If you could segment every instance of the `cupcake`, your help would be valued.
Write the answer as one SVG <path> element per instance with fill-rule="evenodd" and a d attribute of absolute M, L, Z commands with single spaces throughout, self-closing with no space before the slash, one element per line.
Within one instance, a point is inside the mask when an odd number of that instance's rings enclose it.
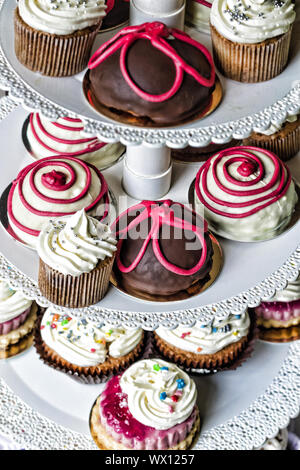
<path fill-rule="evenodd" d="M 259 82 L 269 80 L 280 74 L 287 64 L 293 24 L 296 16 L 293 3 L 289 0 L 215 0 L 212 5 L 210 18 L 213 49 L 216 66 L 226 77 L 242 82 Z"/>
<path fill-rule="evenodd" d="M 53 122 L 45 118 L 38 113 L 31 113 L 28 125 L 26 129 L 25 142 L 27 148 L 35 159 L 39 159 L 62 154 L 78 158 L 94 165 L 99 169 L 104 169 L 116 162 L 125 151 L 125 147 L 121 143 L 111 144 L 102 143 L 97 137 L 87 137 L 84 133 L 84 124 L 82 120 L 68 117 L 59 118 L 58 120 Z"/>
<path fill-rule="evenodd" d="M 260 338 L 272 341 L 283 342 L 300 338 L 300 276 L 293 282 L 289 282 L 286 288 L 282 291 L 278 291 L 270 301 L 261 303 L 255 310 L 257 318 L 257 323 L 260 328 Z"/>
<path fill-rule="evenodd" d="M 30 247 L 35 248 L 40 231 L 44 225 L 48 223 L 50 219 L 70 215 L 84 208 L 89 214 L 103 220 L 108 214 L 109 207 L 108 186 L 102 174 L 92 165 L 74 157 L 61 155 L 41 159 L 27 166 L 22 170 L 14 181 L 9 193 L 7 207 L 9 223 L 14 233 L 19 239 Z"/>
<path fill-rule="evenodd" d="M 199 412 L 196 405 L 197 393 L 195 384 L 191 378 L 175 365 L 158 359 L 151 359 L 137 362 L 128 368 L 123 374 L 112 378 L 108 383 L 92 409 L 90 423 L 91 433 L 97 445 L 104 450 L 185 450 L 189 448 L 199 430 L 200 424 Z"/>
<path fill-rule="evenodd" d="M 143 346 L 144 334 L 142 329 L 134 329 L 116 328 L 94 323 L 85 318 L 73 318 L 68 315 L 54 313 L 53 308 L 48 308 L 37 326 L 35 333 L 35 347 L 42 360 L 48 365 L 56 369 L 67 373 L 85 383 L 99 383 L 105 381 L 114 374 L 118 374 L 129 366 L 140 356 Z"/>
<path fill-rule="evenodd" d="M 182 149 L 172 149 L 171 152 L 172 157 L 174 160 L 187 163 L 192 162 L 202 162 L 206 161 L 217 152 L 227 148 L 230 148 L 235 146 L 239 146 L 242 142 L 232 139 L 229 143 L 220 144 L 212 143 L 206 146 L 202 147 L 196 147 L 188 146 Z"/>
<path fill-rule="evenodd" d="M 125 28 L 109 41 L 102 45 L 89 62 L 89 94 L 93 103 L 101 105 L 101 110 L 112 111 L 117 115 L 119 119 L 141 125 L 174 125 L 204 113 L 210 108 L 212 100 L 212 94 L 215 88 L 215 70 L 212 58 L 208 50 L 202 45 L 183 32 L 169 28 L 162 23 L 155 22 Z"/>
<path fill-rule="evenodd" d="M 107 4 L 106 15 L 103 20 L 101 30 L 105 30 L 113 28 L 118 26 L 128 21 L 129 17 L 130 0 L 107 0 L 106 3 Z"/>
<path fill-rule="evenodd" d="M 187 0 L 186 13 L 186 19 L 188 23 L 189 23 L 197 29 L 206 33 L 210 33 L 210 12 L 213 0 Z"/>
<path fill-rule="evenodd" d="M 25 345 L 24 341 L 33 330 L 37 316 L 37 307 L 34 302 L 25 298 L 23 294 L 10 288 L 6 282 L 0 280 L 0 357 L 8 357 L 10 348 L 14 348 L 15 354 L 21 351 Z"/>
<path fill-rule="evenodd" d="M 19 61 L 27 68 L 35 72 L 39 72 L 44 75 L 54 77 L 60 77 L 74 75 L 82 71 L 87 66 L 93 44 L 102 22 L 106 8 L 104 0 L 87 0 L 83 1 L 73 0 L 64 1 L 58 0 L 19 0 L 14 16 L 15 42 L 15 53 Z"/>
<path fill-rule="evenodd" d="M 127 210 L 117 219 L 112 228 L 119 240 L 114 272 L 120 283 L 127 292 L 137 296 L 141 294 L 159 296 L 167 298 L 179 292 L 191 288 L 196 282 L 205 283 L 212 267 L 213 246 L 207 228 L 206 222 L 199 216 L 184 205 L 170 201 L 143 201 L 143 202 Z"/>
<path fill-rule="evenodd" d="M 89 306 L 98 303 L 106 294 L 109 286 L 109 282 L 115 255 L 117 242 L 109 228 L 95 219 L 87 215 L 82 209 L 70 217 L 52 220 L 41 230 L 37 243 L 37 249 L 40 259 L 38 283 L 41 293 L 54 304 L 72 308 L 80 308 Z"/>
<path fill-rule="evenodd" d="M 278 434 L 273 438 L 267 439 L 264 444 L 260 447 L 253 450 L 266 451 L 274 451 L 287 450 L 288 444 L 288 430 L 289 429 L 285 428 L 281 430 L 280 430 Z"/>
<path fill-rule="evenodd" d="M 223 150 L 208 160 L 200 169 L 196 177 L 195 190 L 195 210 L 200 213 L 204 208 L 204 216 L 208 222 L 209 228 L 216 233 L 232 240 L 249 242 L 267 240 L 271 239 L 279 235 L 286 229 L 290 222 L 298 200 L 295 186 L 288 169 L 276 155 L 266 150 L 253 147 L 236 147 L 231 149 Z"/>
<path fill-rule="evenodd" d="M 263 148 L 273 152 L 283 161 L 287 161 L 296 155 L 300 149 L 300 114 L 288 116 L 284 122 L 280 125 L 272 123 L 267 130 L 252 133 L 250 137 L 244 140 L 243 144 Z"/>
<path fill-rule="evenodd" d="M 191 369 L 203 369 L 209 371 L 216 370 L 231 366 L 239 357 L 246 348 L 249 342 L 250 324 L 250 318 L 247 311 L 243 314 L 235 315 L 233 314 L 224 320 L 214 320 L 207 324 L 198 324 L 190 328 L 181 326 L 172 330 L 159 327 L 154 334 L 154 343 L 156 348 L 164 357 L 180 366 Z"/>

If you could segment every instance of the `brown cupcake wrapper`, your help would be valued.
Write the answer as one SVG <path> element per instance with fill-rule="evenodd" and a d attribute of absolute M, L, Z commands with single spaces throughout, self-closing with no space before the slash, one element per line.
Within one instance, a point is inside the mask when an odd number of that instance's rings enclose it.
<path fill-rule="evenodd" d="M 293 130 L 285 136 L 280 132 L 276 133 L 276 136 L 273 137 L 269 136 L 264 136 L 260 134 L 258 139 L 256 133 L 251 135 L 249 138 L 243 141 L 243 145 L 249 146 L 253 146 L 265 149 L 274 153 L 283 161 L 285 162 L 289 160 L 297 154 L 300 149 L 300 123 L 298 127 Z"/>
<path fill-rule="evenodd" d="M 107 258 L 103 261 L 100 261 L 94 270 L 89 273 L 84 273 L 77 277 L 69 275 L 65 275 L 50 267 L 40 259 L 38 284 L 41 292 L 48 300 L 57 305 L 72 308 L 84 308 L 95 304 L 102 300 L 108 291 L 112 269 L 115 257 L 115 254 L 111 258 Z"/>
<path fill-rule="evenodd" d="M 211 33 L 215 65 L 221 71 L 223 75 L 229 78 L 240 82 L 255 83 L 269 80 L 280 74 L 286 66 L 288 59 L 292 28 L 286 33 L 274 38 L 269 39 L 261 43 L 255 44 L 245 44 L 232 42 L 224 37 L 211 25 Z"/>
<path fill-rule="evenodd" d="M 99 384 L 107 382 L 112 377 L 122 372 L 138 359 L 142 357 L 145 346 L 147 342 L 147 338 L 145 334 L 140 342 L 132 351 L 122 358 L 111 358 L 98 366 L 88 367 L 82 367 L 72 364 L 64 359 L 58 354 L 44 343 L 41 336 L 40 329 L 42 318 L 41 316 L 37 321 L 34 333 L 34 346 L 41 360 L 48 366 L 60 372 L 67 374 L 73 379 L 83 384 Z"/>
<path fill-rule="evenodd" d="M 15 52 L 18 59 L 25 67 L 35 72 L 39 72 L 44 75 L 52 77 L 62 77 L 74 75 L 82 71 L 87 65 L 90 58 L 92 47 L 101 25 L 102 20 L 95 26 L 81 30 L 65 36 L 61 36 L 36 30 L 25 23 L 22 19 L 17 8 L 14 17 L 15 43 Z"/>
<path fill-rule="evenodd" d="M 238 342 L 232 344 L 215 354 L 209 355 L 193 355 L 193 357 L 187 357 L 187 352 L 179 349 L 162 340 L 156 333 L 152 333 L 150 354 L 149 357 L 160 357 L 163 359 L 171 361 L 183 368 L 187 373 L 197 375 L 205 375 L 215 373 L 222 371 L 231 371 L 235 370 L 243 364 L 253 353 L 255 341 L 258 337 L 258 329 L 256 324 L 255 315 L 250 311 L 251 325 L 248 335 L 243 338 Z"/>

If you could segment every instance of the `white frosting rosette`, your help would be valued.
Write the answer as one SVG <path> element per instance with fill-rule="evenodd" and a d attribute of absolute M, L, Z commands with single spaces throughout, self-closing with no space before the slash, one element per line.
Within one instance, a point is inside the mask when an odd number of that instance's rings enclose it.
<path fill-rule="evenodd" d="M 40 233 L 37 244 L 37 249 L 39 256 L 45 264 L 65 275 L 70 275 L 76 277 L 84 273 L 89 273 L 96 267 L 100 260 L 104 260 L 107 258 L 112 258 L 117 249 L 117 242 L 109 227 L 88 216 L 83 209 L 72 216 L 67 218 L 57 219 L 49 222 Z"/>
<path fill-rule="evenodd" d="M 297 121 L 298 119 L 298 115 L 290 115 L 292 116 L 288 116 L 285 121 L 281 124 L 279 124 L 271 123 L 269 127 L 267 129 L 260 131 L 259 130 L 259 134 L 270 136 L 280 131 L 284 125 L 284 124 L 289 123 L 293 123 Z"/>
<path fill-rule="evenodd" d="M 98 325 L 84 318 L 79 319 L 64 315 L 54 313 L 51 308 L 48 308 L 43 317 L 41 324 L 41 336 L 43 341 L 52 349 L 64 359 L 72 364 L 82 367 L 92 367 L 102 364 L 110 357 L 117 358 L 125 356 L 133 350 L 141 341 L 143 333 L 142 329 L 134 329 L 116 328 L 108 326 Z"/>
<path fill-rule="evenodd" d="M 80 30 L 88 28 L 98 24 L 105 15 L 106 6 L 104 0 L 67 0 L 63 1 L 59 0 L 18 0 L 19 13 L 24 22 L 31 27 L 37 30 L 56 35 L 68 35 Z"/>
<path fill-rule="evenodd" d="M 296 15 L 294 8 L 294 4 L 289 0 L 214 0 L 211 10 L 210 22 L 221 35 L 231 41 L 237 43 L 257 44 L 271 38 L 277 37 L 288 32 L 295 19 Z"/>
<path fill-rule="evenodd" d="M 170 428 L 185 421 L 192 413 L 196 403 L 197 393 L 195 384 L 189 376 L 175 365 L 159 359 L 149 359 L 140 361 L 134 364 L 127 369 L 122 376 L 120 382 L 121 389 L 128 397 L 128 409 L 136 420 L 145 425 L 160 430 L 165 430 Z"/>
<path fill-rule="evenodd" d="M 10 288 L 6 282 L 0 280 L 0 324 L 12 320 L 20 315 L 30 308 L 32 304 L 32 301 L 25 298 L 23 294 L 19 291 L 16 291 Z"/>
<path fill-rule="evenodd" d="M 56 121 L 50 121 L 38 113 L 31 113 L 27 129 L 26 136 L 30 149 L 31 154 L 37 159 L 63 154 L 81 159 L 94 165 L 99 169 L 106 168 L 119 159 L 126 148 L 120 143 L 112 144 L 106 144 L 102 142 L 96 137 L 87 137 L 84 132 L 84 124 L 82 120 L 68 117 L 64 117 L 60 118 Z"/>
<path fill-rule="evenodd" d="M 288 283 L 286 288 L 282 291 L 278 291 L 270 301 L 271 302 L 291 302 L 300 300 L 300 275 L 295 281 L 291 282 Z"/>
<path fill-rule="evenodd" d="M 156 330 L 156 334 L 165 341 L 173 346 L 182 350 L 201 355 L 206 354 L 214 354 L 231 344 L 238 342 L 242 338 L 248 335 L 250 328 L 250 320 L 248 312 L 237 315 L 231 315 L 225 320 L 215 320 L 206 325 L 196 325 L 191 328 L 181 326 L 172 330 L 161 327 Z"/>

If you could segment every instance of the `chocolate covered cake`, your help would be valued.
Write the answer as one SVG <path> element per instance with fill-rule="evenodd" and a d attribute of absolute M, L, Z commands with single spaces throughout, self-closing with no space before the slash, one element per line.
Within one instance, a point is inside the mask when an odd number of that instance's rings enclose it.
<path fill-rule="evenodd" d="M 145 201 L 125 211 L 116 221 L 112 228 L 119 239 L 118 248 L 115 265 L 115 272 L 123 287 L 130 293 L 145 293 L 150 295 L 169 296 L 189 288 L 195 283 L 201 280 L 205 283 L 212 267 L 212 260 L 213 250 L 206 223 L 200 216 L 183 205 L 167 200 L 158 202 L 150 201 Z"/>
<path fill-rule="evenodd" d="M 202 45 L 180 30 L 168 28 L 162 23 L 155 22 L 125 28 L 110 40 L 101 46 L 91 59 L 89 63 L 89 98 L 96 108 L 101 106 L 103 112 L 108 111 L 118 115 L 124 121 L 139 125 L 174 125 L 193 118 L 198 117 L 209 109 L 212 101 L 212 94 L 215 88 L 215 70 L 212 58 L 208 50 Z"/>

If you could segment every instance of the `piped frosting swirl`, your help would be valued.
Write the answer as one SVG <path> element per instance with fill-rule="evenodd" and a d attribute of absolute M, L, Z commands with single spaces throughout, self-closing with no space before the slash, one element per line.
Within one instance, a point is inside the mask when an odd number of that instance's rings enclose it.
<path fill-rule="evenodd" d="M 240 43 L 259 43 L 271 38 L 279 36 L 285 33 L 289 30 L 295 19 L 296 15 L 294 9 L 294 4 L 289 0 L 214 0 L 211 10 L 210 22 L 222 36 L 233 42 Z"/>
<path fill-rule="evenodd" d="M 41 324 L 41 335 L 43 340 L 47 345 L 68 362 L 83 367 L 90 367 L 102 364 L 110 357 L 117 358 L 125 356 L 130 352 L 139 344 L 142 339 L 143 333 L 142 329 L 134 329 L 116 328 L 109 326 L 97 325 L 84 318 L 79 319 L 73 318 L 67 315 L 62 315 L 54 313 L 51 308 L 48 308 L 43 317 Z"/>
<path fill-rule="evenodd" d="M 10 224 L 13 230 L 19 238 L 30 246 L 35 247 L 40 230 L 52 218 L 61 217 L 72 214 L 83 208 L 91 215 L 104 219 L 108 213 L 108 189 L 106 181 L 97 168 L 76 158 L 62 155 L 63 156 L 50 157 L 39 160 L 25 167 L 19 174 L 13 184 L 8 196 L 8 215 Z"/>
<path fill-rule="evenodd" d="M 99 23 L 105 15 L 106 6 L 104 0 L 67 0 L 63 1 L 59 0 L 18 0 L 19 13 L 24 22 L 33 28 L 37 30 L 52 34 L 61 35 L 66 35 L 74 33 L 76 31 L 91 27 Z"/>
<path fill-rule="evenodd" d="M 195 384 L 189 376 L 175 365 L 159 359 L 141 360 L 129 367 L 122 376 L 120 382 L 122 392 L 128 395 L 128 408 L 135 419 L 146 426 L 161 430 L 172 428 L 174 426 L 185 421 L 192 414 L 197 398 L 197 393 Z"/>
<path fill-rule="evenodd" d="M 101 260 L 105 260 L 107 257 L 111 258 L 116 250 L 117 242 L 109 228 L 92 217 L 87 216 L 86 212 L 82 209 L 70 217 L 52 220 L 44 227 L 39 236 L 37 244 L 37 250 L 40 257 L 47 265 L 65 275 L 80 276 L 81 274 L 91 272 Z"/>
<path fill-rule="evenodd" d="M 236 240 L 247 241 L 262 240 L 274 237 L 283 231 L 289 223 L 298 199 L 294 183 L 287 167 L 273 153 L 263 149 L 245 146 L 232 148 L 224 150 L 209 159 L 200 169 L 197 175 L 195 187 L 195 199 L 196 209 L 200 212 L 204 205 L 205 217 L 209 224 L 210 228 L 220 234 Z"/>
<path fill-rule="evenodd" d="M 84 124 L 82 120 L 68 117 L 64 117 L 60 118 L 56 121 L 50 121 L 38 113 L 31 113 L 26 135 L 32 154 L 37 159 L 63 154 L 82 159 L 94 165 L 99 169 L 104 168 L 118 159 L 124 150 L 124 146 L 120 144 L 106 144 L 102 142 L 96 137 L 86 137 L 84 130 Z"/>
<path fill-rule="evenodd" d="M 0 323 L 4 323 L 16 318 L 32 306 L 32 301 L 25 298 L 23 294 L 19 291 L 16 291 L 10 288 L 8 284 L 4 281 L 0 281 Z"/>

